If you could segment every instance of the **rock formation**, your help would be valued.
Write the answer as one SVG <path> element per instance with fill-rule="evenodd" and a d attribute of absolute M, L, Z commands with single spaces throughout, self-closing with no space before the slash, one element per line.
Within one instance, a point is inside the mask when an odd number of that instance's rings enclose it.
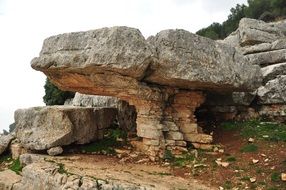
<path fill-rule="evenodd" d="M 76 107 L 56 106 L 49 106 L 45 107 L 37 107 L 26 109 L 20 109 L 15 112 L 16 134 L 17 139 L 21 142 L 21 145 L 30 150 L 44 150 L 59 146 L 68 145 L 73 143 L 78 144 L 83 144 L 91 142 L 95 140 L 102 139 L 106 129 L 110 127 L 116 116 L 117 112 L 114 108 L 104 108 L 100 109 Z"/>
<path fill-rule="evenodd" d="M 186 146 L 186 142 L 209 144 L 212 140 L 211 135 L 203 134 L 197 124 L 194 112 L 205 100 L 204 91 L 246 91 L 254 89 L 260 85 L 261 79 L 260 68 L 246 62 L 244 57 L 232 47 L 188 32 L 184 30 L 164 30 L 146 40 L 137 29 L 125 27 L 110 27 L 84 32 L 70 33 L 49 37 L 44 42 L 40 56 L 33 59 L 32 64 L 33 68 L 46 74 L 53 83 L 63 90 L 76 91 L 82 93 L 95 95 L 114 96 L 135 106 L 137 111 L 137 135 L 143 138 L 144 151 L 152 156 L 162 155 L 167 145 L 174 149 L 178 147 Z"/>
<path fill-rule="evenodd" d="M 6 150 L 11 142 L 15 137 L 14 138 L 14 134 L 10 134 L 6 135 L 0 135 L 0 155 Z"/>
<path fill-rule="evenodd" d="M 286 20 L 272 23 L 266 23 L 255 19 L 243 18 L 240 22 L 238 29 L 221 42 L 235 47 L 237 51 L 243 54 L 247 64 L 254 65 L 259 65 L 261 68 L 263 83 L 258 89 L 251 94 L 247 93 L 241 94 L 238 93 L 241 98 L 250 97 L 246 104 L 241 104 L 243 103 L 238 101 L 236 105 L 246 105 L 254 104 L 256 107 L 258 115 L 262 116 L 266 116 L 271 119 L 273 117 L 277 119 L 277 116 L 280 115 L 280 120 L 286 120 L 285 114 L 286 94 L 285 84 L 286 80 L 286 55 L 285 57 L 286 49 Z"/>

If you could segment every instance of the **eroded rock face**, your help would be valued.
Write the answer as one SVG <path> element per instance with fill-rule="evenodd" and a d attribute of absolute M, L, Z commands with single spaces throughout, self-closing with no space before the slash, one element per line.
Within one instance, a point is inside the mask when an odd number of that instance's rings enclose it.
<path fill-rule="evenodd" d="M 242 53 L 248 64 L 259 65 L 261 69 L 263 81 L 262 86 L 251 94 L 247 93 L 242 94 L 238 93 L 238 98 L 247 100 L 246 97 L 253 97 L 251 102 L 248 105 L 253 104 L 259 104 L 264 106 L 258 106 L 257 112 L 261 117 L 267 115 L 268 118 L 278 118 L 276 112 L 283 112 L 283 110 L 278 111 L 281 107 L 281 110 L 286 103 L 285 96 L 285 81 L 284 79 L 286 75 L 286 55 L 285 57 L 286 49 L 286 20 L 272 23 L 266 23 L 255 19 L 243 18 L 240 22 L 238 29 L 221 42 L 234 46 L 236 50 Z M 271 105 L 274 105 L 276 111 L 271 111 L 266 114 L 264 110 L 272 110 L 272 107 L 266 108 Z M 246 101 L 240 101 L 240 104 L 230 104 L 231 106 L 236 105 L 247 105 L 247 104 L 242 103 Z M 270 116 L 274 113 L 273 117 Z"/>
<path fill-rule="evenodd" d="M 104 108 L 100 109 L 76 107 L 54 106 L 48 106 L 46 107 L 37 107 L 26 109 L 20 109 L 15 112 L 16 136 L 24 147 L 31 150 L 45 150 L 53 147 L 67 145 L 74 143 L 81 144 L 88 143 L 95 140 L 103 138 L 104 130 L 110 126 L 116 117 L 117 111 L 111 108 Z"/>
<path fill-rule="evenodd" d="M 229 91 L 242 91 L 249 90 L 257 87 L 261 81 L 260 67 L 244 63 L 241 53 L 236 53 L 234 48 L 190 33 L 184 30 L 165 30 L 145 40 L 139 30 L 126 27 L 110 27 L 84 32 L 70 33 L 53 36 L 45 40 L 40 56 L 32 60 L 32 67 L 45 73 L 53 83 L 63 90 L 77 91 L 81 93 L 97 95 L 113 96 L 125 101 L 136 107 L 137 115 L 137 135 L 144 138 L 142 142 L 153 142 L 152 145 L 144 144 L 145 152 L 155 157 L 158 152 L 162 154 L 165 149 L 170 143 L 176 146 L 186 146 L 186 141 L 197 143 L 208 143 L 212 141 L 211 136 L 201 133 L 196 124 L 196 119 L 194 113 L 197 107 L 201 105 L 205 99 L 203 90 Z"/>
<path fill-rule="evenodd" d="M 15 138 L 13 134 L 9 134 L 7 135 L 0 135 L 0 155 L 6 150 L 13 139 Z"/>

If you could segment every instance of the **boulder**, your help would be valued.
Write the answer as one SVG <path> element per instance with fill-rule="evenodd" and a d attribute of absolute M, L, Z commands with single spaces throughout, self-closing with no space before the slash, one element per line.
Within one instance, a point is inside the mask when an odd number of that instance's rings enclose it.
<path fill-rule="evenodd" d="M 113 122 L 116 116 L 117 112 L 114 108 L 104 108 L 100 109 L 77 107 L 55 106 L 48 106 L 46 107 L 35 107 L 27 109 L 20 109 L 15 112 L 16 136 L 24 147 L 31 150 L 45 150 L 54 147 L 68 145 L 73 143 L 80 144 L 84 144 L 99 139 L 103 138 L 103 131 L 107 129 Z"/>
<path fill-rule="evenodd" d="M 5 171 L 0 171 L 0 189 L 3 190 L 10 190 L 14 189 L 14 184 L 15 184 L 22 180 L 21 179 L 22 177 L 11 170 L 3 170 Z"/>
<path fill-rule="evenodd" d="M 10 146 L 10 150 L 12 157 L 12 159 L 16 160 L 17 159 L 22 155 L 26 153 L 27 153 L 27 151 L 21 144 L 17 142 L 15 143 L 13 142 Z"/>
<path fill-rule="evenodd" d="M 0 155 L 7 149 L 11 141 L 15 138 L 13 134 L 9 134 L 7 135 L 0 135 Z"/>
<path fill-rule="evenodd" d="M 116 108 L 118 103 L 120 100 L 114 97 L 106 96 L 90 95 L 82 94 L 77 92 L 72 100 L 72 105 L 74 106 L 91 107 L 111 107 Z"/>
<path fill-rule="evenodd" d="M 262 86 L 258 88 L 257 94 L 259 99 L 258 103 L 263 104 L 285 104 L 286 102 L 286 75 L 280 75 L 275 79 L 268 81 L 265 86 Z"/>
<path fill-rule="evenodd" d="M 47 150 L 48 155 L 53 156 L 59 155 L 63 153 L 63 151 L 62 147 L 58 146 L 59 147 L 54 147 Z"/>

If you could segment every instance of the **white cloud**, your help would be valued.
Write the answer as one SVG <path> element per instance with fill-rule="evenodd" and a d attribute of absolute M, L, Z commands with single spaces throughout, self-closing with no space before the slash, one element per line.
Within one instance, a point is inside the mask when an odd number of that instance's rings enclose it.
<path fill-rule="evenodd" d="M 215 0 L 120 0 L 56 0 L 12 0 L 6 1 L 6 5 L 4 10 L 4 0 L 0 0 L 0 12 L 5 10 L 5 14 L 0 15 L 0 22 L 1 26 L 0 35 L 0 62 L 2 67 L 0 71 L 1 90 L 0 97 L 0 129 L 8 128 L 9 124 L 13 122 L 13 113 L 15 109 L 33 106 L 43 105 L 42 98 L 45 92 L 43 88 L 45 77 L 42 73 L 34 71 L 30 66 L 30 62 L 33 57 L 37 56 L 40 51 L 43 39 L 51 35 L 67 32 L 93 29 L 107 26 L 124 25 L 139 28 L 145 37 L 155 34 L 161 30 L 169 28 L 182 28 L 194 32 L 214 22 L 220 22 L 224 21 L 229 13 L 229 9 L 238 3 L 245 3 L 247 0 Z"/>

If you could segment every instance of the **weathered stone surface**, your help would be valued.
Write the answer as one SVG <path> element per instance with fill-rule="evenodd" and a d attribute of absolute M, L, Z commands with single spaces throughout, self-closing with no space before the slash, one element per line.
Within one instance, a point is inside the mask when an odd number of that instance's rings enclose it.
<path fill-rule="evenodd" d="M 72 104 L 70 104 L 74 106 L 91 107 L 111 107 L 116 108 L 118 103 L 120 100 L 114 97 L 107 96 L 103 96 L 91 95 L 81 94 L 77 92 L 75 95 L 75 96 L 72 101 Z"/>
<path fill-rule="evenodd" d="M 188 141 L 195 143 L 199 143 L 208 144 L 212 143 L 213 139 L 211 135 L 203 134 L 184 134 L 184 138 L 187 142 Z"/>
<path fill-rule="evenodd" d="M 10 151 L 12 156 L 12 160 L 13 158 L 14 160 L 19 158 L 20 156 L 21 155 L 27 153 L 27 150 L 19 143 L 12 143 L 10 146 Z"/>
<path fill-rule="evenodd" d="M 14 189 L 13 187 L 15 183 L 19 182 L 20 181 L 22 177 L 11 170 L 3 170 L 5 171 L 0 171 L 0 189 L 3 190 L 10 190 Z"/>
<path fill-rule="evenodd" d="M 258 88 L 257 94 L 259 98 L 259 103 L 262 104 L 285 104 L 286 102 L 286 75 L 282 75 L 280 76 L 279 76 L 275 79 L 268 81 L 265 86 Z"/>
<path fill-rule="evenodd" d="M 0 135 L 0 155 L 7 149 L 11 141 L 15 138 L 13 134 L 9 134 L 7 135 Z"/>
<path fill-rule="evenodd" d="M 259 69 L 250 65 L 243 63 L 243 58 L 240 54 L 236 53 L 235 49 L 227 45 L 222 44 L 206 38 L 201 37 L 184 30 L 165 30 L 160 32 L 155 36 L 148 39 L 155 49 L 158 55 L 157 65 L 151 66 L 153 73 L 146 78 L 147 81 L 167 85 L 193 89 L 212 89 L 221 88 L 225 90 L 229 87 L 234 89 L 237 88 L 251 89 L 259 83 Z M 257 82 L 253 81 L 256 77 Z"/>
<path fill-rule="evenodd" d="M 100 131 L 104 130 L 109 127 L 116 117 L 116 110 L 112 108 L 104 108 L 100 109 L 75 107 L 55 106 L 49 106 L 45 107 L 37 107 L 26 109 L 20 109 L 15 112 L 16 134 L 17 137 L 25 148 L 33 150 L 43 150 L 58 146 L 68 145 L 72 143 L 82 144 L 90 142 L 94 140 L 102 138 L 102 134 Z"/>
<path fill-rule="evenodd" d="M 59 146 L 58 147 L 54 147 L 47 150 L 47 152 L 50 156 L 54 156 L 59 155 L 63 153 L 63 148 Z"/>
<path fill-rule="evenodd" d="M 286 62 L 286 58 L 285 53 L 286 55 L 286 49 L 279 49 L 281 50 L 276 50 L 264 52 L 252 54 L 249 54 L 245 56 L 249 64 L 253 64 L 263 66 L 267 66 L 273 64 L 281 63 Z"/>
<path fill-rule="evenodd" d="M 109 189 L 118 190 L 124 189 L 129 190 L 135 190 L 154 189 L 152 188 L 140 187 L 140 185 L 131 184 L 131 183 L 120 182 L 99 180 L 84 176 L 84 177 L 72 174 L 68 175 L 67 173 L 63 173 L 59 171 L 59 166 L 55 163 L 42 161 L 38 162 L 32 163 L 23 168 L 21 181 L 17 183 L 13 186 L 13 190 L 23 190 L 46 189 L 51 190 L 68 189 L 91 190 L 111 190 Z"/>
<path fill-rule="evenodd" d="M 251 46 L 241 47 L 243 54 L 251 54 L 264 52 L 278 50 L 282 49 L 286 49 L 286 39 L 280 39 L 270 43 L 263 43 Z"/>
<path fill-rule="evenodd" d="M 263 83 L 265 84 L 269 81 L 274 79 L 279 75 L 286 75 L 286 61 L 285 63 L 281 63 L 268 66 L 261 69 L 263 77 Z"/>
<path fill-rule="evenodd" d="M 272 42 L 278 39 L 285 37 L 283 32 L 278 28 L 270 24 L 268 24 L 263 21 L 248 18 L 244 18 L 240 20 L 239 27 L 240 44 L 241 46 L 257 44 L 267 42 Z"/>
<path fill-rule="evenodd" d="M 106 87 L 106 94 L 95 90 L 87 89 L 97 86 L 102 86 L 103 79 L 99 77 L 101 73 L 105 73 L 105 75 L 116 74 L 144 80 L 164 85 L 195 89 L 215 88 L 230 89 L 250 89 L 257 85 L 259 81 L 259 71 L 257 67 L 241 63 L 242 57 L 238 54 L 236 54 L 234 49 L 226 45 L 221 44 L 206 38 L 201 37 L 184 30 L 166 30 L 159 33 L 154 37 L 149 38 L 150 45 L 137 29 L 122 27 L 113 27 L 84 32 L 63 34 L 57 36 L 53 36 L 45 40 L 40 56 L 32 60 L 32 68 L 42 71 L 50 77 L 53 82 L 63 89 L 71 89 L 92 94 L 96 93 L 100 94 L 113 95 Z M 116 89 L 120 88 L 114 81 L 112 77 L 106 77 L 104 86 Z M 88 83 L 75 84 L 77 80 L 82 82 L 90 77 L 93 78 L 93 84 Z M 66 81 L 70 78 L 77 79 L 73 83 Z M 61 71 L 61 76 L 57 75 L 58 71 Z M 120 81 L 119 76 L 115 79 Z M 83 72 L 86 76 L 82 76 Z"/>

